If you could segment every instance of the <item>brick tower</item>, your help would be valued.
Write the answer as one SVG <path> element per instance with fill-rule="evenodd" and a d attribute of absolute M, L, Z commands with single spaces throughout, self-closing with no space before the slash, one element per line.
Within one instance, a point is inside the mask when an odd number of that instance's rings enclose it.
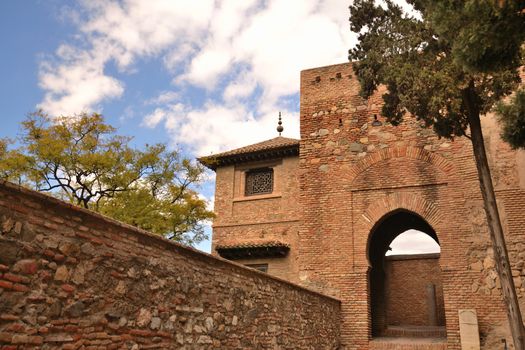
<path fill-rule="evenodd" d="M 215 210 L 217 217 L 213 225 L 212 251 L 220 256 L 288 280 L 297 281 L 298 269 L 297 263 L 298 251 L 297 247 L 299 224 L 299 208 L 298 197 L 299 185 L 298 180 L 299 140 L 279 136 L 267 141 L 200 159 L 207 166 L 216 172 Z"/>
<path fill-rule="evenodd" d="M 460 337 L 461 314 L 468 311 L 476 314 L 482 348 L 491 349 L 501 345 L 501 338 L 510 339 L 487 226 L 471 144 L 467 138 L 452 140 L 440 139 L 413 117 L 407 116 L 401 126 L 393 127 L 381 115 L 381 91 L 367 101 L 359 97 L 359 84 L 349 63 L 304 70 L 301 74 L 300 107 L 301 141 L 279 137 L 265 142 L 216 155 L 201 161 L 217 172 L 213 253 L 262 269 L 267 266 L 267 272 L 341 299 L 343 319 L 341 326 L 342 346 L 346 349 L 381 349 L 384 334 L 396 335 L 396 331 L 406 335 L 416 326 L 443 337 L 441 341 L 418 349 L 460 349 L 464 338 Z M 500 140 L 495 118 L 489 115 L 482 118 L 486 145 L 505 231 L 515 284 L 521 301 L 525 300 L 525 151 L 516 152 Z M 393 239 L 408 229 L 415 229 L 427 234 L 440 245 L 440 255 L 413 258 L 386 258 L 385 253 Z"/>

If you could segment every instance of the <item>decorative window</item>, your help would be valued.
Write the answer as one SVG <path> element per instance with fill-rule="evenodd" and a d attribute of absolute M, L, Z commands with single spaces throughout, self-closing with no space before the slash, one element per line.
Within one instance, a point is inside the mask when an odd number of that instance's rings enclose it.
<path fill-rule="evenodd" d="M 273 168 L 260 168 L 258 169 L 253 169 L 246 172 L 245 187 L 245 194 L 246 196 L 262 194 L 267 194 L 272 193 L 273 189 Z"/>
<path fill-rule="evenodd" d="M 255 269 L 259 271 L 267 273 L 268 271 L 268 264 L 246 264 L 245 266 Z"/>

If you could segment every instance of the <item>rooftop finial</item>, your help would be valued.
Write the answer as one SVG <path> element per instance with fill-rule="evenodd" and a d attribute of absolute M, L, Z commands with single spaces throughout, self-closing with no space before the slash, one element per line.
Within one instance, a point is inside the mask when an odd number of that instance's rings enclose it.
<path fill-rule="evenodd" d="M 279 134 L 279 136 L 281 136 L 281 132 L 282 133 L 284 129 L 282 125 L 281 112 L 279 112 L 279 116 L 277 130 Z"/>

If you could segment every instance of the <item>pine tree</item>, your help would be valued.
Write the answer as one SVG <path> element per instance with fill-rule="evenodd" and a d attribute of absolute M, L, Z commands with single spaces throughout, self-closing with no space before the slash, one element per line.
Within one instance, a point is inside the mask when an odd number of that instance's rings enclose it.
<path fill-rule="evenodd" d="M 500 120 L 503 124 L 503 138 L 515 148 L 525 146 L 525 90 L 518 91 L 520 82 L 519 69 L 524 63 L 525 19 L 525 0 L 406 0 L 412 10 L 408 12 L 392 1 L 356 0 L 350 7 L 350 29 L 358 35 L 358 44 L 349 51 L 349 59 L 354 61 L 354 69 L 361 84 L 361 95 L 367 99 L 381 85 L 386 86 L 387 91 L 383 96 L 384 104 L 381 112 L 394 125 L 399 124 L 406 113 L 410 113 L 430 127 L 442 138 L 468 137 L 472 142 L 490 234 L 496 257 L 496 266 L 500 278 L 513 338 L 516 349 L 525 350 L 525 332 L 510 268 L 508 256 L 483 140 L 480 117 L 495 108 L 500 114 Z M 516 91 L 508 103 L 502 101 Z"/>

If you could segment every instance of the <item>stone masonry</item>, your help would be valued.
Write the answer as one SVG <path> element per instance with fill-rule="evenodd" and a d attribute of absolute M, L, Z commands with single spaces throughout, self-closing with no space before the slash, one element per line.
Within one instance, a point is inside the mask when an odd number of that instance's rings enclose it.
<path fill-rule="evenodd" d="M 342 299 L 342 342 L 348 349 L 366 349 L 371 336 L 372 324 L 370 297 L 370 238 L 380 223 L 395 213 L 404 212 L 422 220 L 434 231 L 441 248 L 439 263 L 443 287 L 445 316 L 448 349 L 460 348 L 458 309 L 476 309 L 482 342 L 487 350 L 494 339 L 505 335 L 498 330 L 506 325 L 506 317 L 498 284 L 471 144 L 465 137 L 451 140 L 437 138 L 432 130 L 424 128 L 415 118 L 407 116 L 403 124 L 397 127 L 388 124 L 381 116 L 381 91 L 367 101 L 358 96 L 359 84 L 350 63 L 302 71 L 301 76 L 301 107 L 300 196 L 302 218 L 299 236 L 299 278 L 301 283 Z M 487 146 L 501 212 L 503 216 L 513 273 L 522 305 L 525 298 L 524 280 L 525 204 L 525 151 L 515 152 L 499 139 L 497 125 L 492 116 L 485 116 L 483 120 Z M 373 126 L 374 114 L 383 125 Z"/>
<path fill-rule="evenodd" d="M 6 183 L 0 183 L 0 350 L 43 349 L 308 349 L 335 349 L 339 346 L 340 302 L 334 299 L 234 263 L 202 253 L 44 195 Z"/>
<path fill-rule="evenodd" d="M 428 282 L 435 286 L 438 324 L 445 325 L 446 338 L 444 343 L 419 349 L 461 349 L 458 310 L 474 309 L 477 315 L 482 349 L 492 349 L 501 345 L 501 337 L 511 342 L 494 262 L 471 144 L 467 138 L 440 139 L 411 115 L 398 127 L 391 126 L 381 115 L 381 91 L 368 100 L 359 97 L 359 84 L 350 63 L 346 63 L 301 71 L 300 108 L 301 135 L 296 153 L 278 154 L 283 146 L 279 138 L 216 155 L 215 162 L 201 161 L 217 172 L 216 201 L 217 218 L 214 225 L 213 254 L 221 254 L 220 247 L 231 247 L 244 254 L 238 262 L 245 264 L 268 264 L 268 272 L 340 299 L 342 303 L 341 343 L 343 349 L 379 349 L 382 345 L 373 338 L 389 323 L 399 324 L 399 315 L 388 318 L 402 303 L 399 294 L 385 306 L 384 301 L 393 295 L 384 283 L 421 285 Z M 525 151 L 514 151 L 500 139 L 495 116 L 482 117 L 485 140 L 508 246 L 513 274 L 523 311 L 525 306 Z M 410 228 L 425 232 L 439 243 L 442 252 L 433 261 L 421 262 L 411 274 L 385 282 L 384 275 L 388 267 L 383 258 L 389 244 L 397 235 Z M 277 189 L 270 195 L 246 196 L 241 192 L 247 172 L 262 166 L 273 167 Z M 269 250 L 274 241 L 285 242 L 289 248 L 288 255 L 261 257 L 255 245 L 263 242 Z M 435 281 L 424 281 L 427 273 L 435 274 Z M 414 315 L 411 322 L 421 323 L 422 314 Z M 394 345 L 384 345 L 390 349 L 399 349 Z M 250 258 L 251 253 L 257 253 L 257 259 Z M 421 266 L 428 272 L 416 272 Z"/>
<path fill-rule="evenodd" d="M 213 255 L 207 255 L 46 196 L 5 183 L 0 184 L 0 349 L 231 349 L 444 349 L 457 350 L 461 348 L 459 311 L 466 310 L 476 315 L 482 349 L 501 348 L 501 337 L 511 342 L 494 262 L 471 145 L 467 139 L 441 140 L 410 115 L 398 128 L 387 123 L 381 115 L 381 92 L 366 101 L 358 96 L 359 86 L 349 63 L 306 70 L 301 73 L 301 139 L 276 138 L 200 160 L 217 173 Z M 525 308 L 525 151 L 514 151 L 501 141 L 494 116 L 483 117 L 485 140 L 510 256 L 512 272 L 524 312 Z M 392 240 L 407 229 L 423 231 L 440 244 L 441 254 L 432 257 L 384 258 Z M 400 325 L 441 327 L 445 337 L 434 344 L 414 345 L 384 341 L 382 334 Z M 414 300 L 422 302 L 407 313 L 403 306 Z M 436 303 L 432 319 L 428 301 L 430 295 Z M 248 265 L 269 272 L 265 274 L 241 265 Z M 220 255 L 236 261 L 230 262 L 215 256 Z"/>

